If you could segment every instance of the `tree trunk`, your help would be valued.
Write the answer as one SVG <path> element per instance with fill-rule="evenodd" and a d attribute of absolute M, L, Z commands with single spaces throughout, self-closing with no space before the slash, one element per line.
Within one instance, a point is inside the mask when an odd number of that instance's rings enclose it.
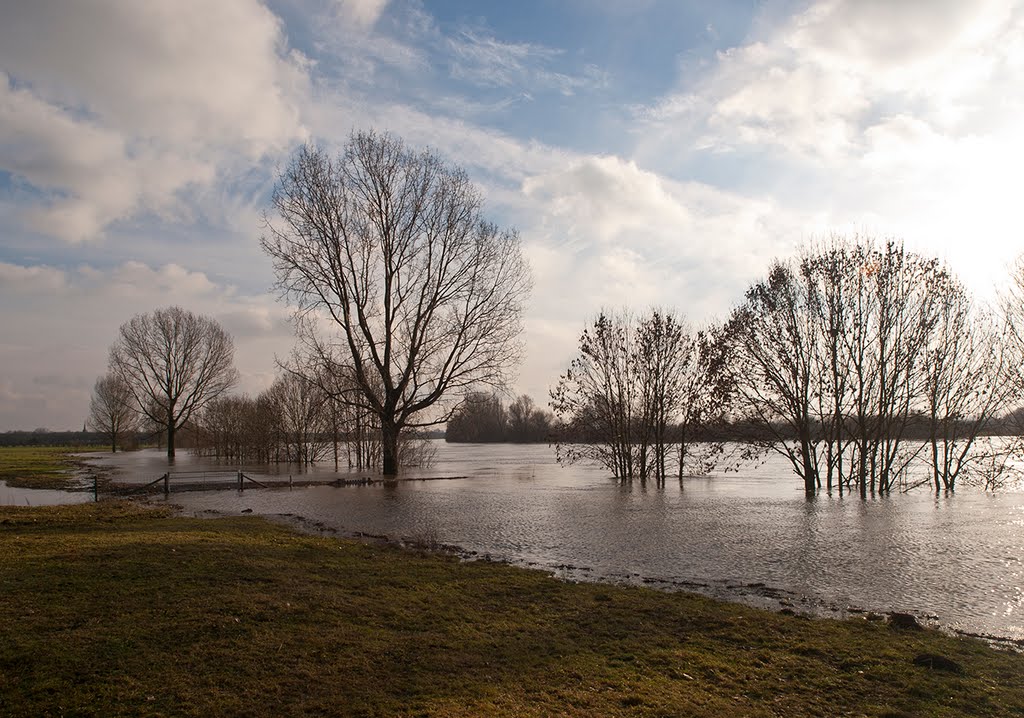
<path fill-rule="evenodd" d="M 810 432 L 806 426 L 801 426 L 800 431 L 801 453 L 801 460 L 803 464 L 803 474 L 805 489 L 805 495 L 808 497 L 816 496 L 818 483 L 816 470 L 812 461 L 811 452 L 811 443 Z"/>
<path fill-rule="evenodd" d="M 382 419 L 381 422 L 382 456 L 383 474 L 387 476 L 395 476 L 398 472 L 398 441 L 399 429 L 393 422 Z"/>
<path fill-rule="evenodd" d="M 167 427 L 167 455 L 168 461 L 173 462 L 175 457 L 175 427 L 173 423 L 169 423 Z"/>

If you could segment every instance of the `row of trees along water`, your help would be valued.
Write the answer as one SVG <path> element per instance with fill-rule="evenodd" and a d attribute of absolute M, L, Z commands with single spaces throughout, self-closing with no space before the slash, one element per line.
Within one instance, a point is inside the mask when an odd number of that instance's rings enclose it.
<path fill-rule="evenodd" d="M 445 432 L 445 440 L 451 442 L 484 443 L 506 442 L 517 443 L 548 442 L 553 436 L 553 418 L 550 413 L 536 406 L 532 398 L 525 394 L 517 397 L 506 407 L 499 393 L 474 392 L 469 394 L 447 422 Z"/>
<path fill-rule="evenodd" d="M 312 382 L 302 374 L 286 369 L 269 388 L 255 396 L 224 396 L 211 401 L 198 416 L 193 427 L 193 451 L 235 464 L 295 464 L 299 468 L 320 462 L 332 462 L 335 470 L 344 467 L 357 470 L 378 469 L 381 464 L 380 424 L 374 414 L 345 401 L 341 397 L 355 388 L 336 387 L 333 391 L 324 389 L 331 384 L 324 377 Z M 434 455 L 431 445 L 414 432 L 408 432 L 400 438 L 399 459 L 403 467 L 428 464 Z"/>
<path fill-rule="evenodd" d="M 303 374 L 285 368 L 268 389 L 254 396 L 227 394 L 222 388 L 182 419 L 171 423 L 174 444 L 184 446 L 197 455 L 207 456 L 233 464 L 295 464 L 299 468 L 320 462 L 332 461 L 336 470 L 343 467 L 360 470 L 378 468 L 381 463 L 380 427 L 375 415 L 339 399 L 340 395 L 354 388 L 338 388 L 333 392 L 325 390 L 326 380 L 309 381 Z M 168 403 L 166 395 L 143 397 L 149 412 L 138 410 L 129 382 L 112 371 L 96 381 L 90 408 L 90 424 L 105 435 L 113 451 L 120 445 L 135 445 L 139 439 L 156 438 L 163 445 L 168 429 L 167 412 L 160 408 Z M 432 453 L 430 445 L 412 432 L 402 438 L 399 448 L 403 466 L 429 463 Z M 158 310 L 155 319 L 167 321 L 166 310 Z M 181 312 L 178 319 L 188 318 L 188 313 Z"/>
<path fill-rule="evenodd" d="M 122 326 L 110 353 L 109 378 L 97 383 L 94 422 L 116 437 L 124 424 L 114 413 L 122 411 L 163 427 L 169 461 L 174 459 L 177 433 L 190 424 L 208 452 L 307 462 L 318 459 L 326 435 L 336 455 L 342 440 L 356 467 L 379 466 L 384 474 L 395 474 L 401 464 L 413 461 L 409 438 L 430 427 L 444 424 L 468 394 L 485 387 L 504 387 L 520 353 L 521 315 L 530 287 L 530 274 L 518 234 L 484 219 L 482 196 L 462 169 L 444 162 L 436 153 L 411 149 L 393 135 L 357 131 L 337 156 L 311 145 L 301 148 L 278 176 L 260 245 L 273 261 L 279 293 L 291 306 L 298 341 L 288 379 L 257 398 L 224 398 L 237 382 L 231 338 L 216 322 L 174 306 L 139 315 Z M 114 412 L 102 406 L 111 395 Z"/>
<path fill-rule="evenodd" d="M 559 425 L 558 452 L 563 461 L 597 460 L 621 480 L 664 480 L 672 469 L 679 478 L 719 467 L 731 468 L 774 451 L 787 459 L 809 495 L 821 490 L 877 495 L 928 483 L 936 490 L 952 490 L 963 480 L 994 488 L 1016 477 L 1022 454 L 1015 418 L 1022 399 L 1023 274 L 1019 267 L 999 308 L 979 306 L 949 268 L 937 260 L 915 254 L 896 241 L 833 238 L 804 248 L 794 259 L 774 262 L 764 279 L 753 284 L 725 323 L 694 332 L 675 312 L 655 310 L 642 317 L 602 312 L 580 337 L 579 352 L 550 394 Z"/>
<path fill-rule="evenodd" d="M 276 385 L 255 398 L 228 396 L 238 380 L 231 337 L 216 322 L 174 306 L 138 315 L 122 326 L 110 352 L 108 375 L 96 383 L 93 425 L 115 437 L 139 417 L 163 430 L 172 460 L 178 431 L 190 426 L 203 451 L 234 460 L 314 462 L 330 453 L 357 468 L 379 467 L 389 475 L 414 456 L 402 448 L 416 431 L 448 422 L 450 438 L 552 438 L 561 461 L 596 460 L 622 481 L 681 478 L 774 452 L 786 457 L 807 491 L 886 493 L 925 481 L 939 491 L 970 480 L 995 488 L 1019 465 L 1017 440 L 984 438 L 1021 403 L 1024 321 L 1021 271 L 998 309 L 980 307 L 946 266 L 889 241 L 833 238 L 772 265 L 764 279 L 753 284 L 725 322 L 694 331 L 674 310 L 653 310 L 641 317 L 603 311 L 581 335 L 578 354 L 550 392 L 554 419 L 520 398 L 487 430 L 472 419 L 496 401 L 490 390 L 506 387 L 521 350 L 522 311 L 530 289 L 530 275 L 518 234 L 485 221 L 480 194 L 463 171 L 430 152 L 413 150 L 393 135 L 358 132 L 336 157 L 314 146 L 302 147 L 278 177 L 261 245 L 274 262 L 278 291 L 293 309 L 298 348 Z"/>

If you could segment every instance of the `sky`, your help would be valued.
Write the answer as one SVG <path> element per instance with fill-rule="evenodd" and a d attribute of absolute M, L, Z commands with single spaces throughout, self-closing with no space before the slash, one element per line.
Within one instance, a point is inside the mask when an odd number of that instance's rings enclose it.
<path fill-rule="evenodd" d="M 258 244 L 277 171 L 304 142 L 337 150 L 355 130 L 389 131 L 464 168 L 484 194 L 488 219 L 519 231 L 533 274 L 533 292 L 524 317 L 525 358 L 510 389 L 542 403 L 572 357 L 581 331 L 600 309 L 675 307 L 696 327 L 724 318 L 774 259 L 832 233 L 902 239 L 913 250 L 945 260 L 982 300 L 992 300 L 1024 246 L 1019 218 L 1024 175 L 1024 0 L 789 1 L 583 0 L 495 2 L 447 0 L 82 0 L 0 0 L 0 429 L 81 429 L 95 378 L 103 374 L 118 328 L 135 314 L 174 304 L 215 318 L 234 336 L 241 391 L 255 394 L 269 385 L 294 344 L 288 309 L 273 292 L 274 271 Z"/>

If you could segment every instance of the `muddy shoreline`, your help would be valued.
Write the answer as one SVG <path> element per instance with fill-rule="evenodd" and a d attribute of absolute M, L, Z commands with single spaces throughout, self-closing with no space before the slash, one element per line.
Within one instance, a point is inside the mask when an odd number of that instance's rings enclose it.
<path fill-rule="evenodd" d="M 393 546 L 404 550 L 425 551 L 453 556 L 463 561 L 485 561 L 542 571 L 561 581 L 644 587 L 659 591 L 692 593 L 728 603 L 737 603 L 778 613 L 813 619 L 856 619 L 890 623 L 908 628 L 938 630 L 949 635 L 980 639 L 999 649 L 1024 652 L 1024 640 L 972 632 L 943 624 L 937 615 L 925 613 L 908 613 L 822 603 L 800 594 L 761 583 L 709 582 L 687 581 L 639 574 L 603 573 L 589 567 L 570 564 L 548 564 L 475 551 L 453 544 L 442 543 L 429 536 L 394 536 L 342 529 L 292 513 L 255 513 L 250 509 L 235 513 L 215 510 L 190 511 L 179 505 L 171 504 L 178 515 L 199 518 L 212 518 L 252 515 L 286 526 L 305 534 L 341 538 L 379 545 Z"/>

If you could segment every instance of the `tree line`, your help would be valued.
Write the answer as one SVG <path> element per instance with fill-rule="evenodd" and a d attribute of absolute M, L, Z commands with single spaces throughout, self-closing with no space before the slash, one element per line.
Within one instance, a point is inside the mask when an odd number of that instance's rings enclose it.
<path fill-rule="evenodd" d="M 122 326 L 110 351 L 108 375 L 96 382 L 91 423 L 110 437 L 112 448 L 132 423 L 144 420 L 160 426 L 166 438 L 168 460 L 174 460 L 177 432 L 192 425 L 203 449 L 217 455 L 311 462 L 320 459 L 326 435 L 336 456 L 342 442 L 356 467 L 377 467 L 388 476 L 417 459 L 415 437 L 425 428 L 444 425 L 468 395 L 485 387 L 503 388 L 520 352 L 521 314 L 530 290 L 530 274 L 518 233 L 485 220 L 481 193 L 461 170 L 431 151 L 415 150 L 391 134 L 355 131 L 337 156 L 311 144 L 300 149 L 278 176 L 260 245 L 273 261 L 278 294 L 291 305 L 298 344 L 284 378 L 264 396 L 231 398 L 227 393 L 237 382 L 231 337 L 215 322 L 175 306 L 136 316 Z"/>
<path fill-rule="evenodd" d="M 96 383 L 91 411 L 93 427 L 115 438 L 144 422 L 161 428 L 172 460 L 178 431 L 191 425 L 204 450 L 220 456 L 310 462 L 323 459 L 326 442 L 355 466 L 397 473 L 409 438 L 427 427 L 446 425 L 451 440 L 534 440 L 543 435 L 555 443 L 560 461 L 598 461 L 620 480 L 683 478 L 737 459 L 725 448 L 739 446 L 741 460 L 772 451 L 787 459 L 807 491 L 888 493 L 926 479 L 937 491 L 966 480 L 996 486 L 1015 470 L 1016 442 L 985 439 L 1021 405 L 1024 334 L 1024 269 L 1018 268 L 1012 290 L 995 310 L 978 305 L 948 267 L 892 241 L 834 237 L 774 263 L 724 321 L 695 331 L 675 310 L 655 309 L 642 316 L 604 311 L 581 334 L 578 352 L 549 394 L 553 418 L 522 396 L 506 408 L 492 392 L 504 389 L 519 354 L 522 311 L 530 290 L 530 275 L 517 232 L 485 221 L 481 196 L 463 171 L 431 152 L 414 150 L 392 135 L 358 131 L 335 157 L 312 145 L 300 149 L 277 179 L 261 245 L 274 262 L 277 290 L 292 308 L 298 346 L 276 385 L 253 399 L 228 395 L 237 381 L 231 337 L 215 322 L 175 306 L 136 316 L 122 326 L 110 351 L 108 373 Z"/>
<path fill-rule="evenodd" d="M 600 463 L 621 480 L 653 478 L 661 484 L 673 469 L 678 476 L 708 471 L 723 444 L 709 440 L 708 429 L 723 414 L 725 396 L 718 352 L 707 332 L 693 332 L 683 318 L 672 311 L 654 310 L 639 319 L 625 312 L 614 314 L 602 312 L 579 338 L 579 352 L 551 392 L 551 405 L 558 420 L 556 436 L 559 461 L 570 462 L 585 460 Z"/>
<path fill-rule="evenodd" d="M 506 407 L 498 393 L 475 392 L 468 395 L 464 401 L 455 411 L 446 424 L 445 440 L 449 442 L 480 443 L 508 442 L 513 443 L 534 443 L 551 441 L 552 415 L 535 405 L 532 398 L 524 394 L 516 398 Z"/>
<path fill-rule="evenodd" d="M 997 310 L 978 305 L 948 266 L 910 251 L 899 242 L 835 238 L 803 248 L 794 259 L 773 262 L 765 278 L 751 285 L 725 322 L 694 333 L 676 313 L 656 309 L 640 319 L 602 312 L 580 337 L 579 352 L 550 394 L 560 427 L 559 456 L 567 461 L 586 459 L 601 461 L 618 479 L 664 480 L 670 462 L 678 477 L 705 472 L 721 461 L 728 441 L 740 451 L 729 460 L 750 460 L 767 451 L 786 458 L 810 496 L 820 490 L 878 495 L 928 482 L 937 490 L 953 490 L 963 479 L 994 488 L 1014 473 L 1019 440 L 990 436 L 1007 433 L 1024 396 L 1021 368 L 1024 355 L 1024 271 L 1018 266 L 1012 288 Z"/>

